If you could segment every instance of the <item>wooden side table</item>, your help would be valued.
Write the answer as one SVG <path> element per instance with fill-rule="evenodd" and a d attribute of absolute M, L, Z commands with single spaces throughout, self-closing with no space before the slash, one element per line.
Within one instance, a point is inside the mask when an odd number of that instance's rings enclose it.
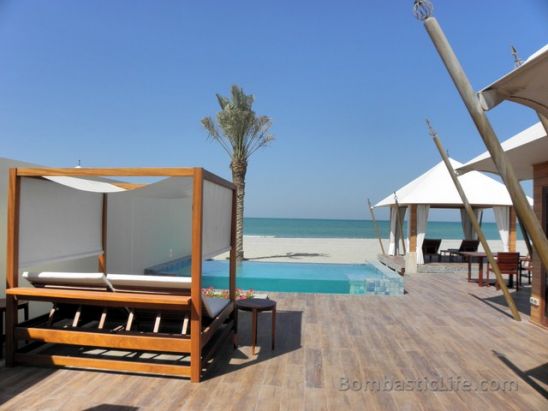
<path fill-rule="evenodd" d="M 271 346 L 273 351 L 275 348 L 275 336 L 276 314 L 276 300 L 252 298 L 248 299 L 238 300 L 236 303 L 238 309 L 252 313 L 252 354 L 255 355 L 255 348 L 257 341 L 257 320 L 258 312 L 268 311 L 272 311 L 272 315 Z"/>
<path fill-rule="evenodd" d="M 1 346 L 3 343 L 5 338 L 4 331 L 4 321 L 6 309 L 6 298 L 0 298 L 0 359 L 3 355 L 3 351 Z M 18 310 L 23 308 L 24 312 L 24 318 L 26 322 L 29 318 L 29 305 L 28 301 L 18 300 L 17 303 Z"/>

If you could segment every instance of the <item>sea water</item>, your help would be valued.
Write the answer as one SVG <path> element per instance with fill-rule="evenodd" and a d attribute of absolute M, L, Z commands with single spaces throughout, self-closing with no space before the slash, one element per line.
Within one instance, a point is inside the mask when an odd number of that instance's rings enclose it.
<path fill-rule="evenodd" d="M 376 238 L 375 226 L 371 220 L 308 219 L 285 218 L 244 218 L 244 235 L 257 236 L 291 238 Z M 427 225 L 426 238 L 463 239 L 462 227 L 460 222 L 443 222 L 429 221 Z M 483 222 L 482 227 L 488 240 L 496 240 L 500 239 L 496 224 L 489 222 Z M 389 238 L 389 222 L 381 219 L 378 223 L 383 238 Z M 522 238 L 519 228 L 517 232 L 518 239 Z M 404 224 L 404 232 L 406 232 L 406 224 Z"/>

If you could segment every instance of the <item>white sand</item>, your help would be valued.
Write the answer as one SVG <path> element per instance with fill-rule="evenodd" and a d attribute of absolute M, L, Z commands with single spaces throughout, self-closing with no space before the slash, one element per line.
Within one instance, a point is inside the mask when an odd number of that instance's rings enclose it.
<path fill-rule="evenodd" d="M 366 261 L 376 261 L 377 255 L 381 252 L 378 240 L 374 239 L 343 239 L 321 238 L 281 238 L 244 236 L 244 253 L 246 258 L 258 261 L 295 262 L 340 263 L 362 263 Z M 443 240 L 440 249 L 458 248 L 461 242 L 460 240 Z M 502 251 L 502 241 L 490 240 L 489 244 L 493 251 Z M 519 252 L 526 256 L 527 252 L 524 241 L 518 241 L 517 247 Z M 223 254 L 217 259 L 225 259 L 229 254 Z M 384 241 L 385 250 L 388 250 L 388 240 Z"/>

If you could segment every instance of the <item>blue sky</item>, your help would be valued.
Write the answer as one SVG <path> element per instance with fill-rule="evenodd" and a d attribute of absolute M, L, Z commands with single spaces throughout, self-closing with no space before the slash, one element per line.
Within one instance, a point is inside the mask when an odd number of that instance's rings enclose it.
<path fill-rule="evenodd" d="M 452 156 L 463 162 L 486 150 L 421 24 L 411 14 L 412 1 L 226 1 L 0 1 L 0 155 L 52 166 L 74 166 L 79 159 L 86 166 L 201 166 L 230 179 L 227 156 L 218 145 L 208 140 L 199 120 L 218 111 L 214 93 L 227 94 L 234 82 L 256 97 L 255 111 L 271 116 L 276 140 L 251 158 L 247 182 L 246 216 L 276 217 L 367 218 L 366 199 L 379 200 L 438 162 L 440 158 L 426 132 L 423 119 L 430 118 Z M 490 83 L 513 67 L 510 45 L 515 45 L 524 59 L 548 41 L 548 1 L 485 0 L 474 2 L 439 0 L 434 1 L 436 15 L 476 89 Z M 488 114 L 501 140 L 538 121 L 531 110 L 506 102 Z M 439 219 L 458 217 L 450 213 L 438 213 Z"/>

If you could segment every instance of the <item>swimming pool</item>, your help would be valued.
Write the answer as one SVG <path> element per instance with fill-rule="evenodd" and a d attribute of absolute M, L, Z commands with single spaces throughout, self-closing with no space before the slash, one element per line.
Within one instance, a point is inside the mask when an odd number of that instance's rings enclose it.
<path fill-rule="evenodd" d="M 378 263 L 362 264 L 338 264 L 294 263 L 244 261 L 237 266 L 237 288 L 261 291 L 313 293 L 365 294 L 376 295 L 403 295 L 403 278 L 397 274 Z M 218 289 L 228 289 L 228 276 L 229 262 L 224 260 L 211 260 L 204 262 L 202 270 L 202 288 L 212 287 Z M 171 262 L 152 267 L 145 272 L 149 273 L 190 276 L 189 260 L 177 262 Z"/>

